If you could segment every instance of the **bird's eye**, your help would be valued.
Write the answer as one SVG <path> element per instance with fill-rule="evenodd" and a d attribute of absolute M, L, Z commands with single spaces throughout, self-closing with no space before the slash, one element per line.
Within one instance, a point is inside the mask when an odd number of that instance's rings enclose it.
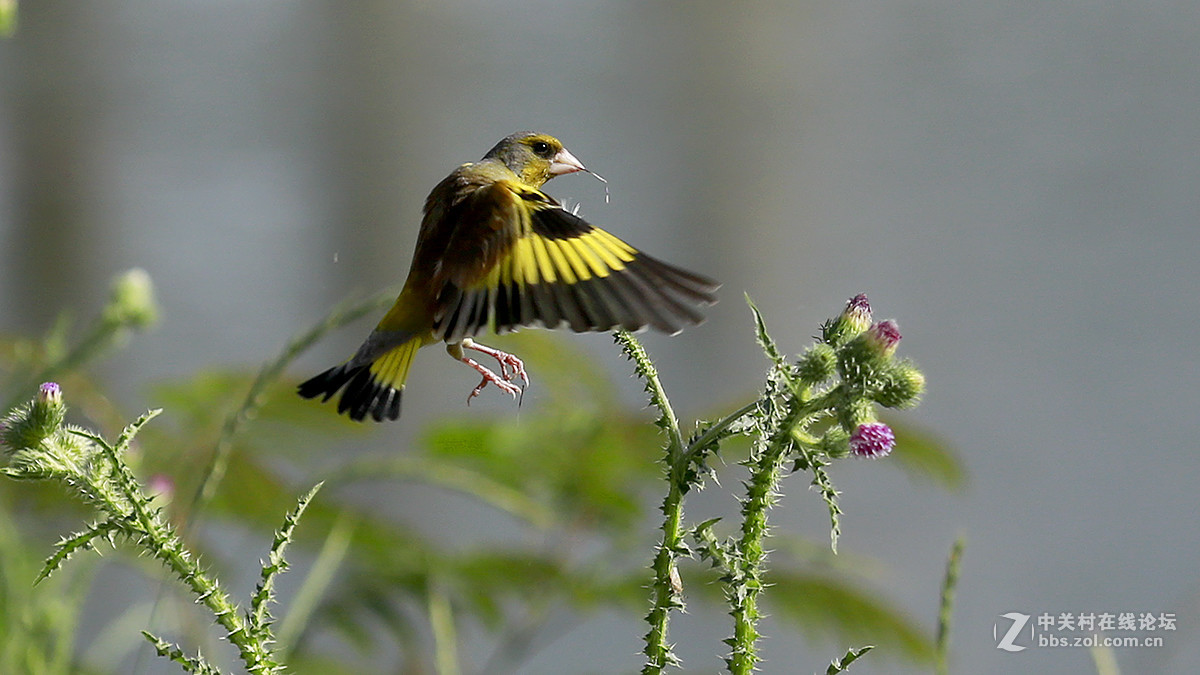
<path fill-rule="evenodd" d="M 549 159 L 553 154 L 552 148 L 547 142 L 541 141 L 535 141 L 530 146 L 534 153 L 538 156 Z"/>

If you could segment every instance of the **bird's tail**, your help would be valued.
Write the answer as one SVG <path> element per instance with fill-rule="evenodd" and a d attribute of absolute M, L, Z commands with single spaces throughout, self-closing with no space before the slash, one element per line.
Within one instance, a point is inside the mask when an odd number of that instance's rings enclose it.
<path fill-rule="evenodd" d="M 361 359 L 357 356 L 349 361 L 319 374 L 299 385 L 298 392 L 300 396 L 307 398 L 323 397 L 321 401 L 327 401 L 344 387 L 337 406 L 338 413 L 346 413 L 354 421 L 363 421 L 368 414 L 376 421 L 395 420 L 400 414 L 402 392 L 415 352 L 424 344 L 420 336 L 408 340 L 370 360 Z"/>

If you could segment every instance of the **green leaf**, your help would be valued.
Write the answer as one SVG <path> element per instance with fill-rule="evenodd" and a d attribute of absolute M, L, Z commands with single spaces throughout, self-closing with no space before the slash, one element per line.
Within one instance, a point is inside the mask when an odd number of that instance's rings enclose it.
<path fill-rule="evenodd" d="M 121 532 L 121 527 L 117 524 L 110 520 L 103 520 L 88 526 L 85 530 L 64 538 L 57 544 L 54 554 L 46 560 L 41 571 L 34 580 L 34 585 L 39 584 L 46 579 L 68 559 L 77 552 L 94 548 L 94 541 L 98 538 L 105 538 L 111 541 L 112 537 Z"/>
<path fill-rule="evenodd" d="M 833 661 L 826 671 L 826 675 L 835 675 L 846 671 L 849 665 L 875 647 L 872 645 L 867 645 L 855 650 L 850 648 L 841 659 Z"/>
<path fill-rule="evenodd" d="M 888 459 L 897 465 L 915 479 L 932 482 L 946 489 L 956 491 L 965 488 L 967 480 L 966 471 L 959 458 L 948 443 L 931 432 L 909 423 L 899 421 L 894 417 L 889 415 L 882 418 L 893 430 L 896 437 L 896 447 Z"/>
<path fill-rule="evenodd" d="M 601 413 L 584 409 L 556 414 L 545 414 L 495 422 L 464 422 L 460 419 L 434 425 L 422 438 L 422 453 L 427 459 L 411 459 L 412 463 L 426 462 L 431 475 L 442 474 L 434 483 L 464 491 L 540 526 L 577 526 L 581 521 L 610 532 L 628 532 L 641 513 L 640 488 L 651 485 L 658 470 L 654 460 L 659 442 L 645 420 L 622 412 Z M 478 475 L 485 480 L 474 486 L 461 480 L 451 481 L 455 472 Z"/>
<path fill-rule="evenodd" d="M 161 638 L 156 636 L 148 631 L 142 631 L 143 636 L 154 646 L 158 655 L 165 657 L 181 665 L 186 672 L 198 675 L 221 675 L 220 671 L 205 660 L 202 655 L 197 654 L 194 658 L 185 654 L 180 647 Z"/>
<path fill-rule="evenodd" d="M 899 653 L 914 663 L 932 664 L 934 650 L 931 638 L 923 633 L 915 623 L 887 604 L 859 587 L 838 579 L 795 572 L 771 572 L 766 576 L 772 587 L 766 598 L 776 616 L 795 625 L 812 638 L 832 638 L 841 641 L 870 641 L 882 648 Z"/>
<path fill-rule="evenodd" d="M 756 337 L 765 354 L 772 363 L 778 368 L 783 366 L 784 358 L 774 341 L 769 334 L 766 327 L 765 321 L 757 307 L 747 292 L 745 299 L 752 313 L 754 321 Z"/>
<path fill-rule="evenodd" d="M 262 566 L 260 583 L 252 597 L 249 613 L 251 630 L 256 631 L 265 639 L 270 637 L 268 622 L 271 617 L 267 605 L 273 598 L 275 581 L 279 574 L 286 570 L 288 566 L 284 556 L 293 539 L 295 528 L 308 505 L 323 485 L 319 482 L 305 495 L 300 498 L 294 510 L 285 516 L 283 527 L 277 531 L 266 562 Z"/>
<path fill-rule="evenodd" d="M 474 497 L 485 504 L 519 518 L 538 529 L 548 529 L 556 524 L 555 514 L 542 503 L 527 495 L 523 490 L 501 483 L 474 469 L 462 467 L 448 461 L 409 454 L 383 457 L 367 457 L 355 460 L 329 476 L 328 480 L 336 483 L 369 480 L 415 481 L 434 485 Z"/>
<path fill-rule="evenodd" d="M 808 457 L 807 462 L 813 474 L 812 485 L 818 488 L 826 505 L 830 518 L 830 542 L 831 550 L 836 554 L 841 531 L 840 516 L 843 512 L 840 507 L 837 500 L 840 493 L 834 486 L 825 468 L 826 464 L 817 457 Z"/>
<path fill-rule="evenodd" d="M 350 516 L 343 514 L 329 531 L 316 558 L 299 588 L 293 595 L 286 614 L 275 632 L 277 648 L 276 652 L 283 661 L 290 661 L 291 652 L 301 634 L 309 624 L 316 609 L 329 590 L 350 549 L 356 524 Z M 304 669 L 294 672 L 309 672 Z M 292 662 L 293 669 L 298 666 Z"/>

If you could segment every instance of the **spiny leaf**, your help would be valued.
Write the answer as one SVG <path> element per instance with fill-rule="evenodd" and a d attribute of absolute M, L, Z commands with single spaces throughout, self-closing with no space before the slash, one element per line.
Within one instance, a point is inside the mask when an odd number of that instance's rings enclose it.
<path fill-rule="evenodd" d="M 205 660 L 202 655 L 198 654 L 194 657 L 187 656 L 180 647 L 161 638 L 147 631 L 142 631 L 143 636 L 153 644 L 158 655 L 166 657 L 182 666 L 187 672 L 199 675 L 221 675 L 220 671 Z"/>
<path fill-rule="evenodd" d="M 724 578 L 731 578 L 736 572 L 730 560 L 732 553 L 733 544 L 720 542 L 712 530 L 712 526 L 719 522 L 720 518 L 714 518 L 696 525 L 692 530 L 691 535 L 696 544 L 701 558 L 710 560 L 712 565 L 719 570 Z"/>
<path fill-rule="evenodd" d="M 778 349 L 774 341 L 767 332 L 765 321 L 757 307 L 747 292 L 745 299 L 753 315 L 757 340 L 767 356 L 773 363 L 778 368 L 782 366 L 784 362 L 784 358 Z"/>
<path fill-rule="evenodd" d="M 272 599 L 275 580 L 279 574 L 288 567 L 284 556 L 286 549 L 293 539 L 295 528 L 308 505 L 323 485 L 318 483 L 298 501 L 296 508 L 285 516 L 284 525 L 276 534 L 267 561 L 262 567 L 261 580 L 252 599 L 249 612 L 250 629 L 263 637 L 268 637 L 267 621 L 270 617 L 266 604 Z"/>
<path fill-rule="evenodd" d="M 874 645 L 866 645 L 856 650 L 850 648 L 842 658 L 831 662 L 831 664 L 826 671 L 826 675 L 835 675 L 846 671 L 849 665 L 874 648 Z"/>
<path fill-rule="evenodd" d="M 75 427 L 67 427 L 66 431 L 71 434 L 88 440 L 103 448 L 107 448 L 111 449 L 106 440 L 97 434 L 89 430 Z"/>
<path fill-rule="evenodd" d="M 819 488 L 823 500 L 826 504 L 829 513 L 831 526 L 830 534 L 832 551 L 836 553 L 841 530 L 839 516 L 843 513 L 837 501 L 839 493 L 833 485 L 823 463 L 817 457 L 809 457 L 808 462 L 813 473 L 812 484 Z"/>
<path fill-rule="evenodd" d="M 124 453 L 138 432 L 150 421 L 162 413 L 162 408 L 148 410 L 134 422 L 126 426 L 118 438 L 114 448 L 118 453 Z"/>
<path fill-rule="evenodd" d="M 732 435 L 749 433 L 753 426 L 752 416 L 758 405 L 756 400 L 716 422 L 703 422 L 697 425 L 697 429 L 687 441 L 684 460 L 690 464 L 694 464 L 702 471 L 707 468 L 706 461 L 709 454 L 719 453 L 721 441 Z"/>
<path fill-rule="evenodd" d="M 110 539 L 121 530 L 121 525 L 110 520 L 104 520 L 88 526 L 85 530 L 62 539 L 56 546 L 55 553 L 46 560 L 42 569 L 34 581 L 35 585 L 46 579 L 76 552 L 93 548 L 95 539 L 102 537 Z"/>

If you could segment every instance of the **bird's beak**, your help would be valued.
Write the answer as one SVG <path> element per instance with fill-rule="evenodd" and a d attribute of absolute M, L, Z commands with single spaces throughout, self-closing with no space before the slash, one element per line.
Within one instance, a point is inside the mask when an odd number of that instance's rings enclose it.
<path fill-rule="evenodd" d="M 582 163 L 572 155 L 569 151 L 564 148 L 555 155 L 551 162 L 549 173 L 552 177 L 586 170 Z"/>

